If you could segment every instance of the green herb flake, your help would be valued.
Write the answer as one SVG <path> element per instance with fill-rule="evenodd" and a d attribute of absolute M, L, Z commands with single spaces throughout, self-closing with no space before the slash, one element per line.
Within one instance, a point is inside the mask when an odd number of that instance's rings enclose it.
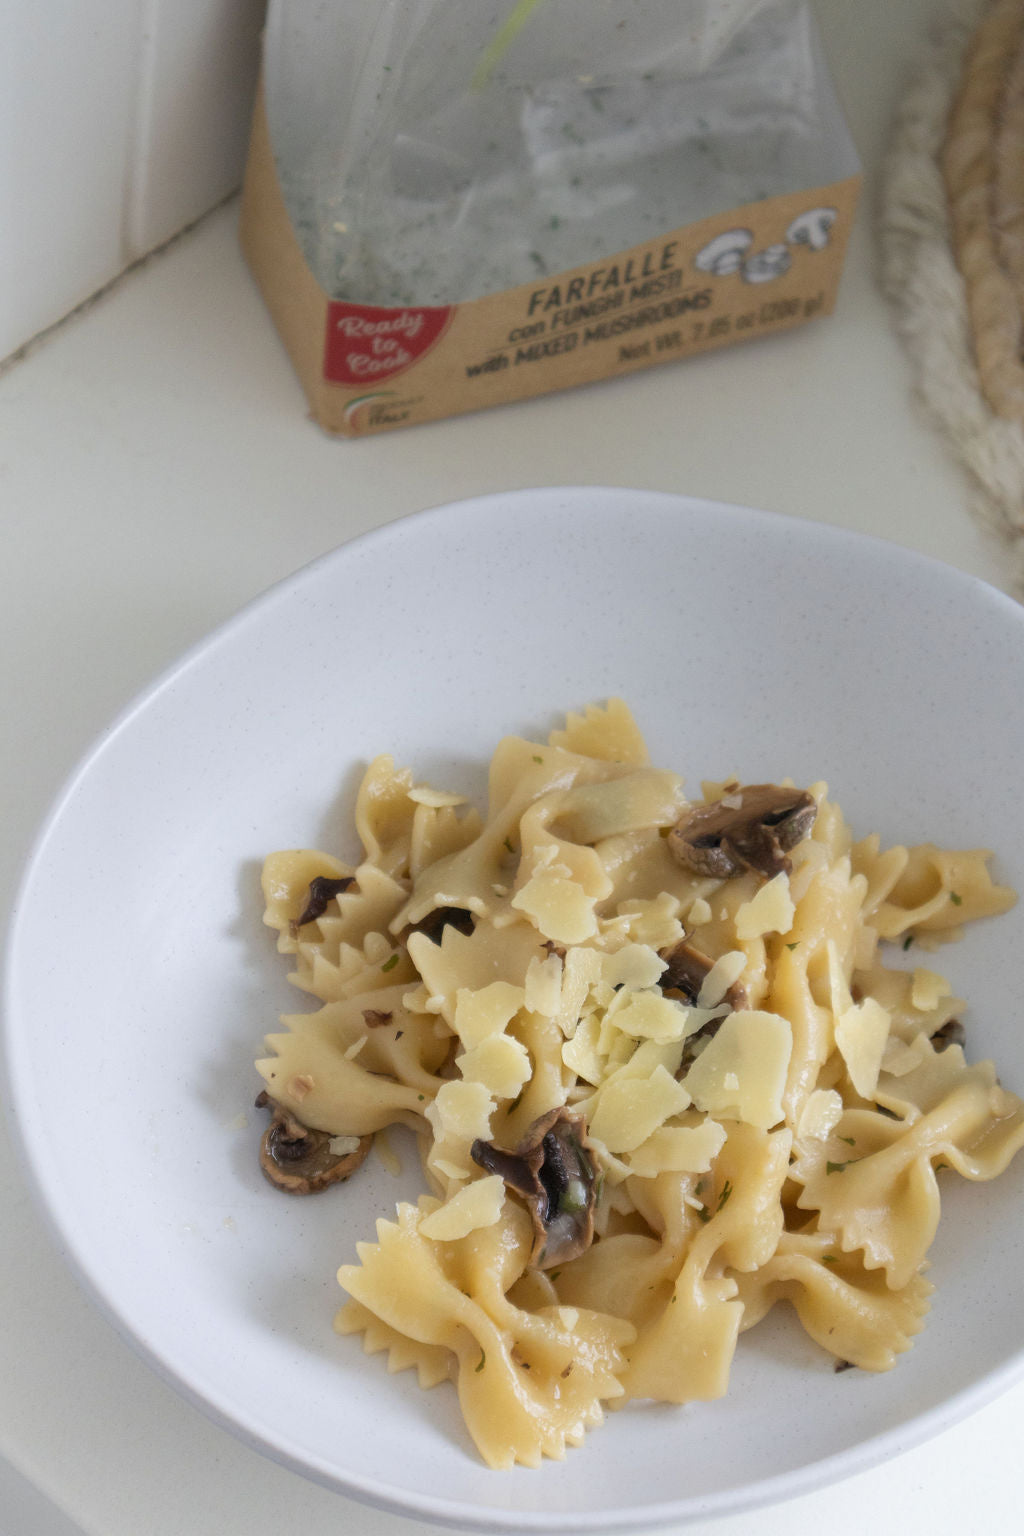
<path fill-rule="evenodd" d="M 711 1211 L 705 1206 L 703 1206 L 698 1209 L 696 1214 L 702 1223 L 707 1223 L 711 1218 Z"/>
<path fill-rule="evenodd" d="M 549 1273 L 548 1278 L 553 1282 L 557 1280 L 561 1274 L 561 1270 L 554 1270 Z"/>
<path fill-rule="evenodd" d="M 567 1187 L 558 1200 L 558 1212 L 574 1213 L 584 1209 L 586 1205 L 586 1194 L 582 1180 L 576 1179 L 570 1181 Z"/>
<path fill-rule="evenodd" d="M 791 951 L 794 951 L 798 946 L 798 941 L 786 943 L 786 948 Z"/>
<path fill-rule="evenodd" d="M 856 1145 L 855 1138 L 841 1135 L 837 1138 L 852 1147 Z"/>
<path fill-rule="evenodd" d="M 381 967 L 381 972 L 389 972 L 397 966 L 399 959 L 399 955 L 397 951 L 390 956 L 390 957 Z"/>
<path fill-rule="evenodd" d="M 826 1254 L 822 1256 L 822 1263 L 828 1264 L 832 1265 L 838 1263 L 838 1257 L 833 1254 Z"/>
<path fill-rule="evenodd" d="M 727 1179 L 724 1184 L 717 1203 L 716 1211 L 721 1211 L 730 1198 L 733 1191 L 733 1187 L 731 1181 Z"/>
<path fill-rule="evenodd" d="M 475 1368 L 475 1373 L 478 1373 L 483 1370 L 486 1362 L 486 1353 L 481 1349 L 481 1356 L 478 1364 Z"/>
<path fill-rule="evenodd" d="M 902 946 L 903 951 L 906 952 L 910 948 L 914 941 L 914 937 L 912 934 L 908 934 L 904 940 Z"/>
<path fill-rule="evenodd" d="M 957 893 L 953 891 L 950 891 L 949 896 L 952 903 L 957 906 L 962 905 L 962 897 Z"/>
<path fill-rule="evenodd" d="M 544 761 L 542 756 L 534 753 L 533 757 L 533 761 L 541 765 Z"/>
<path fill-rule="evenodd" d="M 515 851 L 514 847 L 509 837 L 504 838 L 504 846 L 509 853 L 514 855 Z"/>
<path fill-rule="evenodd" d="M 849 1166 L 848 1162 L 838 1162 L 826 1161 L 826 1174 L 829 1175 L 840 1172 Z"/>

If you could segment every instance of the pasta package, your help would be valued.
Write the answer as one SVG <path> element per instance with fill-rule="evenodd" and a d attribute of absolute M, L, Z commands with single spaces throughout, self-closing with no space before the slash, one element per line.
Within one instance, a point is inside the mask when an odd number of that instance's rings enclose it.
<path fill-rule="evenodd" d="M 999 1082 L 993 1063 L 965 1056 L 964 1002 L 933 962 L 939 946 L 1014 904 L 1014 892 L 992 880 L 989 851 L 882 845 L 876 835 L 857 840 L 825 786 L 709 781 L 690 799 L 677 773 L 654 766 L 628 706 L 617 699 L 572 715 L 542 743 L 509 735 L 494 750 L 483 813 L 380 756 L 367 769 L 354 807 L 360 862 L 310 850 L 276 852 L 264 864 L 265 919 L 314 1008 L 286 1017 L 257 1065 L 270 1118 L 260 1151 L 267 1177 L 293 1194 L 345 1183 L 392 1125 L 416 1134 L 425 1191 L 384 1212 L 337 1276 L 345 1296 L 335 1326 L 428 1387 L 454 1381 L 467 1430 L 484 1462 L 497 1469 L 561 1458 L 613 1407 L 641 1398 L 680 1404 L 723 1396 L 740 1335 L 784 1302 L 837 1368 L 888 1371 L 924 1326 L 932 1285 L 925 1273 L 946 1179 L 992 1180 L 1024 1144 L 1024 1102 Z"/>
<path fill-rule="evenodd" d="M 826 314 L 833 305 L 859 186 L 857 158 L 826 69 L 808 0 L 494 0 L 355 0 L 329 7 L 314 0 L 271 0 L 265 37 L 263 84 L 255 115 L 242 206 L 242 245 L 320 424 L 351 437 L 514 400 L 682 357 Z"/>

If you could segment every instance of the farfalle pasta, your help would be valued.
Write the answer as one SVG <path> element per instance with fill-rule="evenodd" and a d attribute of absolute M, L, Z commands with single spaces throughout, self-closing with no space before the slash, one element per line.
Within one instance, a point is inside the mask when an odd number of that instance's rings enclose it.
<path fill-rule="evenodd" d="M 837 1365 L 887 1371 L 922 1328 L 929 1304 L 927 1254 L 939 1219 L 943 1178 L 993 1179 L 1024 1144 L 1024 1103 L 1000 1085 L 991 1062 L 966 1062 L 961 1001 L 941 973 L 913 958 L 1016 899 L 989 875 L 990 853 L 856 842 L 826 788 L 711 783 L 692 801 L 677 774 L 654 767 L 627 706 L 617 700 L 572 716 L 543 743 L 508 736 L 494 751 L 484 816 L 381 756 L 367 770 L 355 805 L 360 863 L 306 850 L 273 854 L 264 867 L 265 918 L 293 965 L 291 980 L 321 1006 L 286 1017 L 258 1065 L 271 1118 L 260 1152 L 265 1172 L 285 1190 L 307 1192 L 352 1177 L 377 1135 L 398 1124 L 418 1134 L 426 1192 L 382 1216 L 337 1277 L 347 1295 L 336 1324 L 428 1387 L 453 1379 L 468 1431 L 485 1462 L 496 1469 L 561 1457 L 614 1406 L 636 1398 L 681 1403 L 725 1394 L 738 1337 L 783 1300 Z"/>

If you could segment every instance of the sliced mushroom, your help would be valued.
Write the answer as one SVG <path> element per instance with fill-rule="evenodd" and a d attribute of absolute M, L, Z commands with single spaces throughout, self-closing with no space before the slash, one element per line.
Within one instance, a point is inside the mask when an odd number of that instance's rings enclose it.
<path fill-rule="evenodd" d="M 361 1136 L 354 1150 L 335 1150 L 339 1141 L 349 1143 L 354 1138 L 333 1136 L 329 1133 L 307 1127 L 263 1090 L 255 1101 L 256 1107 L 271 1109 L 272 1119 L 261 1141 L 260 1164 L 265 1175 L 278 1189 L 295 1194 L 314 1193 L 351 1176 L 365 1160 L 373 1141 L 372 1135 Z"/>
<path fill-rule="evenodd" d="M 354 877 L 349 876 L 343 877 L 317 876 L 310 882 L 305 906 L 300 916 L 289 924 L 294 937 L 302 926 L 314 921 L 324 914 L 330 901 L 353 885 Z"/>
<path fill-rule="evenodd" d="M 936 1052 L 941 1052 L 953 1045 L 963 1047 L 966 1041 L 966 1031 L 962 1023 L 954 1018 L 942 1025 L 931 1037 L 932 1044 Z"/>
<path fill-rule="evenodd" d="M 471 935 L 474 930 L 475 920 L 474 913 L 468 909 L 451 906 L 434 908 L 419 921 L 406 927 L 398 937 L 400 942 L 405 942 L 411 933 L 421 933 L 436 944 L 441 942 L 445 928 L 451 926 L 464 935 Z"/>
<path fill-rule="evenodd" d="M 660 952 L 660 958 L 668 963 L 660 979 L 660 985 L 663 992 L 689 1006 L 696 1006 L 704 982 L 715 962 L 684 938 L 672 947 Z M 734 982 L 725 993 L 724 1000 L 733 1011 L 747 1006 L 747 995 L 744 987 L 738 982 Z"/>
<path fill-rule="evenodd" d="M 744 786 L 716 802 L 692 810 L 671 831 L 667 840 L 674 856 L 685 867 L 707 877 L 728 878 L 748 868 L 769 878 L 792 867 L 786 853 L 811 832 L 818 805 L 808 792 L 766 784 Z"/>
<path fill-rule="evenodd" d="M 714 963 L 708 956 L 684 939 L 671 948 L 660 952 L 662 959 L 669 963 L 660 980 L 663 993 L 680 1001 L 689 1006 L 696 1006 L 703 983 Z M 676 1075 L 681 1080 L 705 1044 L 715 1036 L 723 1020 L 723 1015 L 709 1020 L 686 1037 L 681 1060 Z M 748 998 L 745 989 L 739 981 L 732 983 L 722 1001 L 733 1011 L 747 1007 Z"/>
<path fill-rule="evenodd" d="M 534 1222 L 534 1238 L 529 1264 L 545 1270 L 583 1254 L 593 1241 L 594 1215 L 599 1179 L 596 1154 L 587 1142 L 584 1117 L 564 1108 L 557 1108 L 535 1120 L 516 1149 L 509 1151 L 479 1139 L 471 1146 L 472 1159 L 489 1173 L 499 1173 L 508 1187 L 522 1195 Z"/>

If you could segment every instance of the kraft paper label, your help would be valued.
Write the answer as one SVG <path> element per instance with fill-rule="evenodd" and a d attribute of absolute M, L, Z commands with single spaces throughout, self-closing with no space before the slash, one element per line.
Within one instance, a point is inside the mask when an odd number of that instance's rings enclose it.
<path fill-rule="evenodd" d="M 243 197 L 241 232 L 243 247 L 320 425 L 350 437 L 437 419 L 627 373 L 790 328 L 832 312 L 861 183 L 857 174 L 818 188 L 780 195 L 691 224 L 622 253 L 489 296 L 446 307 L 365 305 L 327 298 L 308 267 L 283 203 L 261 101 L 257 105 Z"/>

